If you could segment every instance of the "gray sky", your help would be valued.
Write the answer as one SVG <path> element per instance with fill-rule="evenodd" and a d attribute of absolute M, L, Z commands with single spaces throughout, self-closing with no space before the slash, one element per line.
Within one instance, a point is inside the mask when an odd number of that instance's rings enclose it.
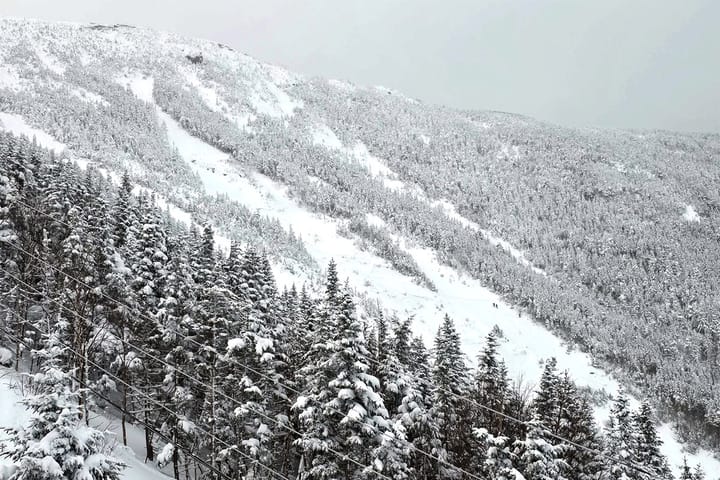
<path fill-rule="evenodd" d="M 463 108 L 503 110 L 571 126 L 627 127 L 720 132 L 720 1 L 714 0 L 219 0 L 0 0 L 0 15 L 62 20 L 135 24 L 223 42 L 268 63 L 276 63 L 301 73 L 349 80 L 359 85 L 385 85 L 427 102 Z"/>

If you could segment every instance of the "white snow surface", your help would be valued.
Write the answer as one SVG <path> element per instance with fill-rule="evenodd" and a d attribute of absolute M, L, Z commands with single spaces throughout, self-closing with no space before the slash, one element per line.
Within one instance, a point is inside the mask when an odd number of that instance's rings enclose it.
<path fill-rule="evenodd" d="M 13 360 L 14 356 L 12 352 L 8 349 L 4 347 L 0 346 L 0 365 L 4 365 L 7 364 Z"/>
<path fill-rule="evenodd" d="M 36 53 L 38 57 L 46 68 L 50 70 L 58 75 L 64 75 L 67 67 L 66 65 L 39 45 L 36 49 Z"/>
<path fill-rule="evenodd" d="M 116 79 L 116 82 L 128 89 L 139 99 L 150 104 L 154 102 L 153 98 L 154 80 L 152 77 L 147 76 L 137 73 L 131 73 L 126 71 L 124 74 Z"/>
<path fill-rule="evenodd" d="M 35 128 L 27 124 L 22 116 L 8 113 L 0 112 L 0 129 L 8 131 L 19 136 L 25 136 L 31 139 L 35 139 L 40 146 L 56 153 L 60 154 L 66 149 L 65 145 L 59 142 L 43 131 Z"/>
<path fill-rule="evenodd" d="M 22 87 L 22 81 L 19 74 L 13 66 L 9 65 L 0 65 L 0 89 L 6 88 L 15 91 L 19 91 Z"/>
<path fill-rule="evenodd" d="M 71 90 L 71 94 L 76 97 L 85 102 L 94 104 L 98 104 L 106 106 L 109 106 L 109 103 L 100 95 L 89 91 L 81 87 L 76 87 Z"/>
<path fill-rule="evenodd" d="M 380 228 L 387 228 L 387 224 L 383 219 L 376 215 L 371 213 L 367 213 L 365 216 L 366 221 L 369 225 Z"/>
<path fill-rule="evenodd" d="M 695 209 L 693 205 L 692 205 L 687 204 L 683 216 L 684 219 L 689 222 L 700 222 L 701 218 L 700 216 Z"/>
<path fill-rule="evenodd" d="M 11 378 L 7 376 L 0 378 L 0 428 L 16 428 L 20 427 L 28 420 L 29 416 L 28 412 L 18 404 L 20 397 L 16 389 L 11 389 Z M 0 458 L 0 474 L 7 470 L 8 472 L 13 463 L 4 458 Z M 6 440 L 7 435 L 0 429 L 0 443 Z M 0 369 L 0 374 L 6 373 L 7 369 Z"/>

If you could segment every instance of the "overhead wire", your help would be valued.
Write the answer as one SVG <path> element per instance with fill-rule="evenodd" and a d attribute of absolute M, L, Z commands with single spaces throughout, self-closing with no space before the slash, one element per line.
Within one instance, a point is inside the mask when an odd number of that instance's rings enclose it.
<path fill-rule="evenodd" d="M 492 413 L 517 424 L 527 425 L 527 421 L 519 419 L 486 405 L 481 404 L 475 400 L 446 389 L 437 386 L 425 379 L 414 377 L 419 382 L 476 406 L 481 409 Z M 611 456 L 600 450 L 580 444 L 562 436 L 549 432 L 545 432 L 551 437 L 579 449 L 594 453 L 601 457 L 640 472 L 650 475 L 655 474 L 639 466 L 628 463 L 623 459 Z M 12 201 L 41 215 L 51 218 L 59 223 L 71 228 L 70 224 L 53 217 L 18 199 Z M 45 262 L 47 266 L 59 273 L 89 288 L 87 284 L 73 277 L 52 264 Z M 45 261 L 7 240 L 6 243 L 40 261 Z M 128 305 L 101 292 L 100 295 L 120 306 L 129 307 Z M 194 344 L 202 346 L 199 342 L 175 330 L 178 336 Z M 371 363 L 380 364 L 375 359 L 364 357 Z M 239 366 L 250 369 L 251 367 L 235 361 Z M 420 453 L 427 455 L 433 454 L 416 449 Z M 141 312 L 140 316 L 147 319 L 151 318 Z M 464 472 L 476 478 L 480 478 L 468 472 Z M 441 461 L 436 455 L 434 459 Z M 453 467 L 462 470 L 458 467 L 453 465 Z"/>
<path fill-rule="evenodd" d="M 171 410 L 166 405 L 137 388 L 78 352 L 70 346 L 58 339 L 59 344 L 74 355 L 82 356 L 86 362 L 110 378 L 135 392 L 141 398 L 147 399 L 152 403 L 166 411 L 179 420 L 184 420 L 181 416 Z M 279 478 L 283 480 L 291 480 L 281 473 L 276 471 L 237 448 L 237 446 L 228 443 L 222 439 L 215 436 L 201 427 L 195 426 L 197 430 L 208 437 L 222 444 L 229 449 L 234 451 L 274 474 Z M 16 316 L 20 320 L 24 320 L 19 314 L 5 305 L 0 305 Z M 130 415 L 138 421 L 141 421 L 136 416 L 116 405 L 115 406 L 122 412 Z M 219 473 L 229 480 L 236 480 L 235 478 L 228 475 L 217 469 L 216 473 Z M 20 339 L 8 331 L 4 326 L 0 326 L 6 335 L 15 337 L 18 341 Z M 50 333 L 36 327 L 38 332 L 44 335 L 50 335 Z M 82 386 L 84 383 L 76 377 L 72 377 Z M 20 342 L 27 347 L 33 348 L 26 342 Z M 85 385 L 81 388 L 92 390 L 89 386 Z M 172 442 L 167 436 L 160 434 L 168 441 Z M 186 451 L 185 452 L 194 458 L 199 458 Z M 151 428 L 146 423 L 142 424 Z M 173 443 L 176 448 L 181 448 L 176 445 Z"/>

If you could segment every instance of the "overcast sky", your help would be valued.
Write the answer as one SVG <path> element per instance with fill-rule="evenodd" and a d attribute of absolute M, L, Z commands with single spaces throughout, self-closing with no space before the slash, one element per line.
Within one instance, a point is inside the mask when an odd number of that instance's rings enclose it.
<path fill-rule="evenodd" d="M 711 0 L 217 0 L 0 0 L 0 15 L 76 21 L 135 24 L 223 42 L 266 62 L 279 64 L 301 73 L 349 80 L 360 85 L 383 85 L 428 102 L 463 108 L 500 110 L 525 114 L 564 125 L 577 126 L 626 127 L 720 132 L 720 0 Z"/>

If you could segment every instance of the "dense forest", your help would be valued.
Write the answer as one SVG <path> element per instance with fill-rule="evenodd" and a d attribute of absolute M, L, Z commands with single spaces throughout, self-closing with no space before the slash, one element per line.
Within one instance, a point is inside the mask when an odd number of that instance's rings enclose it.
<path fill-rule="evenodd" d="M 349 231 L 419 284 L 434 287 L 392 238 L 397 234 L 436 250 L 444 263 L 469 273 L 547 326 L 643 390 L 664 417 L 671 416 L 683 438 L 717 449 L 720 444 L 720 325 L 717 306 L 720 282 L 718 234 L 720 198 L 717 191 L 720 139 L 717 135 L 563 129 L 516 115 L 458 111 L 426 105 L 385 90 L 301 77 L 258 62 L 224 46 L 123 26 L 55 25 L 3 19 L 2 55 L 5 86 L 0 85 L 0 110 L 17 113 L 67 145 L 79 157 L 116 172 L 128 171 L 134 183 L 146 185 L 205 224 L 222 216 L 224 231 L 290 265 L 314 265 L 301 240 L 288 233 L 272 218 L 260 216 L 226 197 L 203 194 L 202 182 L 170 146 L 153 105 L 139 100 L 118 81 L 138 74 L 153 80 L 153 101 L 191 133 L 229 154 L 248 171 L 259 171 L 287 185 L 295 198 L 314 211 L 347 221 Z M 468 227 L 432 202 L 447 198 L 461 214 L 524 251 L 527 258 L 547 275 L 540 275 L 517 261 L 484 233 Z M 384 161 L 395 180 L 408 188 L 393 188 L 385 177 L 372 173 L 352 146 Z M 329 148 L 313 139 L 319 128 L 329 130 L 345 148 Z M 365 224 L 364 213 L 376 214 L 386 222 L 388 231 Z M 201 64 L 187 60 L 198 53 L 202 52 Z"/>
<path fill-rule="evenodd" d="M 456 111 L 423 104 L 385 90 L 297 76 L 215 44 L 121 26 L 54 25 L 3 19 L 0 34 L 0 112 L 17 113 L 68 146 L 73 155 L 112 172 L 126 172 L 124 196 L 135 212 L 119 217 L 117 197 L 97 172 L 82 180 L 71 164 L 52 163 L 54 171 L 73 178 L 78 190 L 60 194 L 70 188 L 53 182 L 32 148 L 25 149 L 25 167 L 34 173 L 27 204 L 60 220 L 49 225 L 41 213 L 26 210 L 12 230 L 29 227 L 29 251 L 67 273 L 87 273 L 65 256 L 76 250 L 59 238 L 78 227 L 76 238 L 112 255 L 105 268 L 115 276 L 107 294 L 133 311 L 154 304 L 149 317 L 184 315 L 189 306 L 163 303 L 159 292 L 154 300 L 135 285 L 140 237 L 146 214 L 156 219 L 146 235 L 163 237 L 167 262 L 163 287 L 191 296 L 189 285 L 204 285 L 198 256 L 205 234 L 175 223 L 154 208 L 152 196 L 131 197 L 129 184 L 145 186 L 192 215 L 194 222 L 221 230 L 237 242 L 228 259 L 213 258 L 212 275 L 218 282 L 202 301 L 219 294 L 226 309 L 237 308 L 216 289 L 245 298 L 225 275 L 227 262 L 243 265 L 256 257 L 268 275 L 270 259 L 289 268 L 316 266 L 301 240 L 271 216 L 256 213 L 226 196 L 205 194 L 202 180 L 168 141 L 168 132 L 158 120 L 158 107 L 189 132 L 226 153 L 247 172 L 260 172 L 283 184 L 305 208 L 345 222 L 341 234 L 350 236 L 429 290 L 435 286 L 396 240 L 399 236 L 435 250 L 443 263 L 468 273 L 643 391 L 662 417 L 672 419 L 683 438 L 717 449 L 720 444 L 720 344 L 718 241 L 720 139 L 719 135 L 565 129 L 511 114 Z M 302 299 L 315 310 L 329 309 L 327 295 L 316 292 L 277 293 L 269 280 L 258 280 L 273 325 L 293 325 L 279 320 Z M 22 321 L 9 319 L 21 341 L 40 342 L 40 331 L 25 339 L 23 325 L 56 316 L 58 306 L 25 300 L 19 303 Z M 38 273 L 37 259 L 25 258 L 28 277 L 17 277 L 41 287 L 34 300 L 68 282 L 59 271 Z M 518 261 L 488 235 L 447 214 L 437 201 L 447 199 L 461 215 L 524 251 L 535 270 Z M 378 313 L 359 310 L 366 349 L 372 354 L 378 342 Z M 137 98 L 124 81 L 134 76 L 152 80 L 152 104 Z M 103 318 L 101 300 L 82 297 L 72 305 L 84 316 Z M 95 359 L 125 381 L 140 374 L 105 357 Z M 318 130 L 329 131 L 342 147 L 329 147 L 316 139 Z M 100 192 L 101 206 L 78 210 L 85 198 Z M 378 175 L 366 162 L 370 156 L 384 163 L 388 173 Z M 109 377 L 86 388 L 113 384 L 122 393 L 121 383 Z M 129 222 L 125 227 L 104 224 L 103 215 Z M 385 222 L 384 228 L 369 224 L 365 214 L 374 214 Z M 155 356 L 165 361 L 190 361 L 170 357 L 158 345 Z M 15 356 L 39 368 L 42 362 L 27 353 Z M 393 340 L 399 320 L 388 318 L 388 335 Z M 109 325 L 102 331 L 124 336 L 126 329 Z M 128 349 L 129 364 L 140 365 L 144 360 Z M 128 391 L 125 399 L 140 412 L 139 401 Z M 104 344 L 117 342 L 104 334 L 93 340 Z M 122 242 L 133 222 L 132 245 Z M 17 171 L 6 177 L 24 188 Z M 80 278 L 91 286 L 98 273 Z M 98 238 L 112 242 L 112 247 L 96 245 Z M 187 58 L 202 51 L 200 64 Z M 14 341 L 19 353 L 31 348 Z"/>
<path fill-rule="evenodd" d="M 146 432 L 146 457 L 160 466 L 171 465 L 176 478 L 208 478 L 397 479 L 671 479 L 668 463 L 661 454 L 651 406 L 647 402 L 633 412 L 624 393 L 615 398 L 609 425 L 597 429 L 590 402 L 550 358 L 534 393 L 521 390 L 511 382 L 497 348 L 503 332 L 497 327 L 487 338 L 474 370 L 468 367 L 453 320 L 445 315 L 431 349 L 411 333 L 411 319 L 361 314 L 335 263 L 329 264 L 323 292 L 294 287 L 278 291 L 268 259 L 251 244 L 234 243 L 227 256 L 216 249 L 211 225 L 199 231 L 174 222 L 145 195 L 133 196 L 127 175 L 117 189 L 92 167 L 83 172 L 74 163 L 54 157 L 27 140 L 0 133 L 0 285 L 2 314 L 0 341 L 15 351 L 15 369 L 31 371 L 26 407 L 36 413 L 26 427 L 10 431 L 9 440 L 0 443 L 0 455 L 11 458 L 19 467 L 9 479 L 79 478 L 116 479 L 123 466 L 103 448 L 106 438 L 85 424 L 91 410 L 100 408 L 122 417 L 124 443 L 126 423 L 140 425 Z M 684 465 L 682 479 L 698 480 L 705 474 Z"/>

